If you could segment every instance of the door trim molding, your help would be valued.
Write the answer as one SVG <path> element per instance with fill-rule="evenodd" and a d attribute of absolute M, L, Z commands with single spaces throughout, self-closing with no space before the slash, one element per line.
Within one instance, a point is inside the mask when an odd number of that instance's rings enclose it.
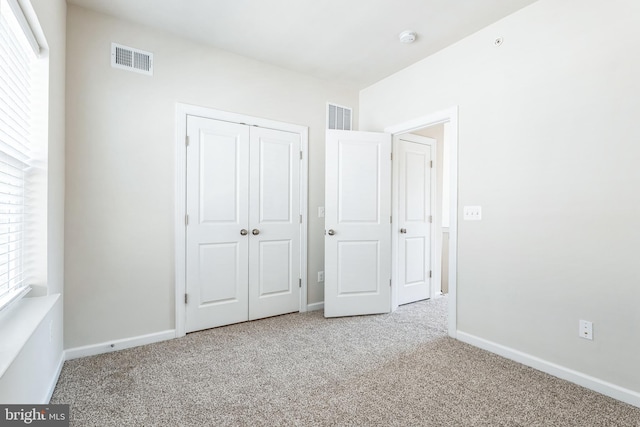
<path fill-rule="evenodd" d="M 450 201 L 449 248 L 449 289 L 448 312 L 448 335 L 456 339 L 457 333 L 457 266 L 458 226 L 457 218 L 458 198 L 458 106 L 454 106 L 447 109 L 384 128 L 384 132 L 392 134 L 393 136 L 414 131 L 426 127 L 448 122 L 449 126 L 445 126 L 445 136 L 450 150 L 449 155 L 450 177 Z"/>
<path fill-rule="evenodd" d="M 300 291 L 300 312 L 307 312 L 307 265 L 308 201 L 308 127 L 282 122 L 181 103 L 176 103 L 175 160 L 175 184 L 174 188 L 175 200 L 174 234 L 175 266 L 175 327 L 176 337 L 186 336 L 186 311 L 184 301 L 184 295 L 186 291 L 186 232 L 185 228 L 186 206 L 186 148 L 185 141 L 187 130 L 187 116 L 194 116 L 229 122 L 256 126 L 300 134 L 302 157 L 300 164 L 300 213 L 302 220 L 300 227 L 300 272 L 302 283 Z"/>

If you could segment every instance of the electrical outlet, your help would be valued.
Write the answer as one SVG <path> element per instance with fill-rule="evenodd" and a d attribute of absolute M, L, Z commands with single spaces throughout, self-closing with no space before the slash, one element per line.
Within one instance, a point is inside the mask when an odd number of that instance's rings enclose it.
<path fill-rule="evenodd" d="M 584 320 L 580 320 L 579 323 L 579 336 L 584 339 L 593 340 L 593 326 L 592 322 Z"/>
<path fill-rule="evenodd" d="M 481 220 L 482 218 L 482 210 L 481 206 L 464 206 L 463 215 L 463 219 L 466 220 Z"/>
<path fill-rule="evenodd" d="M 324 271 L 319 271 L 317 274 L 317 282 L 320 283 L 324 282 Z"/>

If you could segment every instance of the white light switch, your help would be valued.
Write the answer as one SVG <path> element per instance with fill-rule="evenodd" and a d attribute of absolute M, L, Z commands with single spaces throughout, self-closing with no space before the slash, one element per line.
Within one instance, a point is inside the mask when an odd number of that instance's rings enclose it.
<path fill-rule="evenodd" d="M 323 207 L 318 207 L 318 217 L 321 218 L 325 217 L 325 208 Z"/>
<path fill-rule="evenodd" d="M 464 206 L 464 208 L 463 212 L 464 216 L 463 215 L 464 220 L 481 220 L 482 218 L 482 210 L 481 206 Z"/>

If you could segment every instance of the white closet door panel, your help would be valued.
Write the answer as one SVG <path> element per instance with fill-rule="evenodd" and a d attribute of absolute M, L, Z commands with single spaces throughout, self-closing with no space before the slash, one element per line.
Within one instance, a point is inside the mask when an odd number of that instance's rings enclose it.
<path fill-rule="evenodd" d="M 238 224 L 240 214 L 238 210 L 240 202 L 239 198 L 244 196 L 240 193 L 240 184 L 247 179 L 240 176 L 241 170 L 245 168 L 240 163 L 242 159 L 242 147 L 238 143 L 238 135 L 215 133 L 201 129 L 200 134 L 199 149 L 200 153 L 199 202 L 200 213 L 198 218 L 201 223 L 229 223 Z"/>
<path fill-rule="evenodd" d="M 250 277 L 249 296 L 249 319 L 255 319 L 298 311 L 300 306 L 300 191 L 299 187 L 300 161 L 300 134 L 255 127 L 251 129 L 250 167 L 251 171 L 250 196 L 250 224 L 249 273 Z"/>
<path fill-rule="evenodd" d="M 237 267 L 243 264 L 239 259 L 240 245 L 236 242 L 230 243 L 206 244 L 200 244 L 199 249 L 199 261 L 200 266 L 198 279 L 200 292 L 200 305 L 203 306 L 222 303 L 237 302 L 239 298 L 238 268 Z"/>
<path fill-rule="evenodd" d="M 283 240 L 281 241 L 264 241 L 260 243 L 259 254 L 259 273 L 257 277 L 259 293 L 259 298 L 281 295 L 286 294 L 291 294 L 294 281 L 290 276 L 292 272 L 291 266 L 292 260 L 291 246 L 292 244 L 291 240 Z"/>
<path fill-rule="evenodd" d="M 292 158 L 295 154 L 295 145 L 286 140 L 265 138 L 256 139 L 260 143 L 259 178 L 259 223 L 278 223 L 291 224 L 293 217 L 292 206 L 295 188 L 292 178 L 296 164 L 292 164 Z"/>
<path fill-rule="evenodd" d="M 186 231 L 187 236 L 186 273 L 186 288 L 188 296 L 186 323 L 187 332 L 248 320 L 248 236 L 241 235 L 241 229 L 248 229 L 249 149 L 249 129 L 245 126 L 208 119 L 189 116 L 187 122 L 187 134 L 190 143 L 187 149 L 187 210 L 189 221 Z"/>

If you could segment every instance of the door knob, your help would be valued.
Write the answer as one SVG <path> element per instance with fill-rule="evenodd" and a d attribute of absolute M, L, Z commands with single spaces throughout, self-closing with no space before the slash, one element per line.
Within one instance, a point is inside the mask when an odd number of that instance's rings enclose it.
<path fill-rule="evenodd" d="M 332 229 L 329 229 L 327 233 L 329 234 L 327 235 L 334 235 L 335 233 L 336 232 Z"/>
<path fill-rule="evenodd" d="M 407 232 L 406 228 L 401 228 L 400 231 L 400 233 L 404 234 L 408 233 Z"/>
<path fill-rule="evenodd" d="M 252 232 L 253 235 L 257 235 L 261 232 L 257 229 L 253 229 Z"/>
<path fill-rule="evenodd" d="M 245 229 L 241 229 L 240 234 L 244 236 L 248 234 L 248 231 Z"/>

